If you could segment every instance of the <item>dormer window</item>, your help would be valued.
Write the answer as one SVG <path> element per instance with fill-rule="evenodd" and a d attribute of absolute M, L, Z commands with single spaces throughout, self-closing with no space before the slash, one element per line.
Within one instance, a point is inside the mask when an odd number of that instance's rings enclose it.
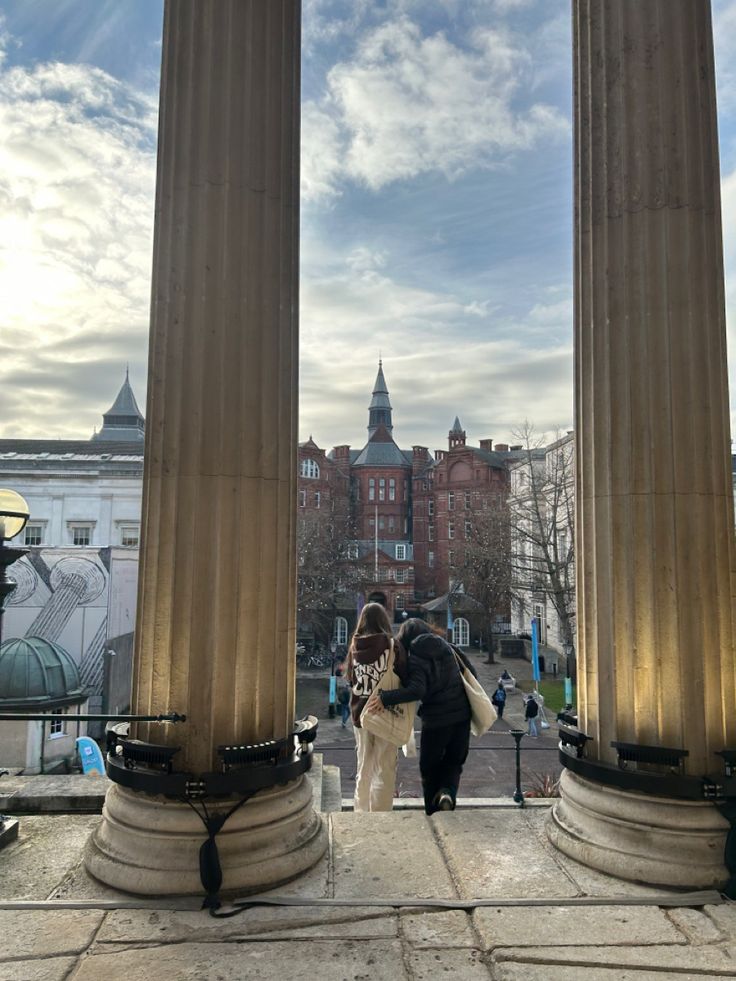
<path fill-rule="evenodd" d="M 301 461 L 300 473 L 302 477 L 313 479 L 318 479 L 320 475 L 320 468 L 316 461 L 309 458 Z"/>

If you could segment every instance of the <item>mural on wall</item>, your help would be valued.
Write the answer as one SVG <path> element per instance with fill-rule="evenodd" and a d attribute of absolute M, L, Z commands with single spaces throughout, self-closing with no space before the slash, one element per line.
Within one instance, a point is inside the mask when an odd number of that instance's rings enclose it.
<path fill-rule="evenodd" d="M 138 550 L 130 548 L 40 548 L 31 548 L 27 555 L 10 567 L 9 574 L 18 585 L 7 602 L 4 629 L 5 639 L 35 636 L 60 644 L 78 663 L 82 684 L 94 695 L 102 695 L 104 671 L 103 656 L 107 638 L 133 630 L 136 601 Z"/>

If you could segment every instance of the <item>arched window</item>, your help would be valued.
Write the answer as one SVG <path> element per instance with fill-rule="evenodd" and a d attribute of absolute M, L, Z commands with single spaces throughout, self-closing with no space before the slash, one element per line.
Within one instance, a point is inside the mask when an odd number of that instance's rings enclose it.
<path fill-rule="evenodd" d="M 300 473 L 302 477 L 314 479 L 318 479 L 320 475 L 320 469 L 318 464 L 313 459 L 305 459 L 301 461 Z"/>
<path fill-rule="evenodd" d="M 469 646 L 469 622 L 464 618 L 458 618 L 454 620 L 453 629 L 453 644 L 460 647 L 465 647 Z"/>
<path fill-rule="evenodd" d="M 337 645 L 346 646 L 348 638 L 348 624 L 346 618 L 341 616 L 335 617 L 334 626 L 334 640 Z"/>

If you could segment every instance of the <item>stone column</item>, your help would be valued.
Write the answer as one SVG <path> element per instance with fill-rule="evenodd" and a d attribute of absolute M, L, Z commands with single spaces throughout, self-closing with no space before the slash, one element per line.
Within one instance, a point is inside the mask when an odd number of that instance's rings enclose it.
<path fill-rule="evenodd" d="M 295 683 L 295 551 L 297 412 L 300 2 L 293 0 L 167 0 L 164 23 L 141 554 L 134 676 L 134 712 L 145 714 L 175 710 L 187 714 L 187 723 L 177 727 L 140 726 L 140 739 L 182 745 L 175 766 L 198 773 L 216 768 L 216 745 L 286 737 L 293 727 Z M 199 892 L 198 851 L 204 837 L 202 825 L 189 807 L 115 788 L 108 793 L 102 825 L 87 853 L 87 867 L 98 879 L 137 893 Z M 233 814 L 218 837 L 225 889 L 256 889 L 290 879 L 315 863 L 327 846 L 322 822 L 312 809 L 309 782 L 305 778 L 262 794 Z"/>
<path fill-rule="evenodd" d="M 611 740 L 688 749 L 687 775 L 723 774 L 716 751 L 736 745 L 736 663 L 734 655 L 734 550 L 716 108 L 710 3 L 703 0 L 574 0 L 576 251 L 575 255 L 577 584 L 580 727 L 594 737 L 587 756 L 615 765 Z M 687 802 L 619 791 L 566 772 L 548 833 L 559 848 L 585 863 L 623 877 L 662 884 L 705 886 L 725 881 L 723 861 L 726 823 L 712 804 Z"/>

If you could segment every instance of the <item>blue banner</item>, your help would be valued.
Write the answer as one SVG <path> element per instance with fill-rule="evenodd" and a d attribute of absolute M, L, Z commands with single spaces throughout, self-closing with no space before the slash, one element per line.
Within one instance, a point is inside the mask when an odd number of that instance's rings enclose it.
<path fill-rule="evenodd" d="M 538 620 L 535 616 L 531 621 L 532 633 L 532 658 L 533 680 L 538 683 L 541 679 L 539 664 L 539 631 Z"/>
<path fill-rule="evenodd" d="M 564 680 L 564 692 L 565 704 L 572 704 L 573 701 L 572 696 L 572 682 L 571 678 L 567 677 Z"/>
<path fill-rule="evenodd" d="M 98 745 L 94 740 L 87 736 L 78 737 L 76 742 L 81 762 L 83 773 L 86 775 L 105 775 L 105 769 L 103 757 L 100 749 Z"/>
<path fill-rule="evenodd" d="M 329 689 L 329 704 L 333 706 L 336 702 L 336 676 L 332 675 L 330 678 Z"/>

